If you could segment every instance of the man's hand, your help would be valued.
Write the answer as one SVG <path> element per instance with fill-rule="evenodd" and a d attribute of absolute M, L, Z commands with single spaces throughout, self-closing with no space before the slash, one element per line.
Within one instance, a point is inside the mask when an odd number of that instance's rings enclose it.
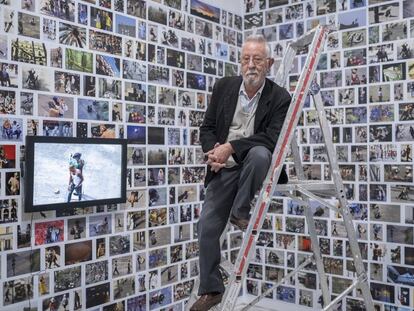
<path fill-rule="evenodd" d="M 221 169 L 226 166 L 225 165 L 224 163 L 212 162 L 214 163 L 209 164 L 211 167 L 211 171 L 212 171 L 216 173 Z"/>
<path fill-rule="evenodd" d="M 217 173 L 221 168 L 225 167 L 225 163 L 230 156 L 234 151 L 231 145 L 228 143 L 221 145 L 217 142 L 214 146 L 214 148 L 206 153 L 205 154 L 206 159 L 206 163 L 211 166 L 211 171 L 212 171 Z"/>
<path fill-rule="evenodd" d="M 225 144 L 217 146 L 218 147 L 214 148 L 212 153 L 208 155 L 209 161 L 210 163 L 217 162 L 222 164 L 226 162 L 230 156 L 234 151 L 230 143 L 225 143 Z"/>
<path fill-rule="evenodd" d="M 214 145 L 213 149 L 209 150 L 208 152 L 204 153 L 204 161 L 207 162 L 205 163 L 210 165 L 209 160 L 209 156 L 214 153 L 216 147 L 217 148 L 220 144 L 218 142 Z"/>
<path fill-rule="evenodd" d="M 215 150 L 219 145 L 220 147 L 220 143 L 217 142 L 214 146 L 213 149 L 210 150 L 206 153 L 204 154 L 207 156 L 215 152 Z"/>

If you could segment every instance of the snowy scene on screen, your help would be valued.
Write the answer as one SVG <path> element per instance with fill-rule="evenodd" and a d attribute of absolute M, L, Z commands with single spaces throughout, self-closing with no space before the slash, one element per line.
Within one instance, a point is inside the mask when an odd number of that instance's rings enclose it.
<path fill-rule="evenodd" d="M 108 199 L 121 197 L 121 191 L 122 146 L 118 145 L 102 144 L 81 144 L 35 143 L 34 160 L 33 205 L 39 205 Z"/>

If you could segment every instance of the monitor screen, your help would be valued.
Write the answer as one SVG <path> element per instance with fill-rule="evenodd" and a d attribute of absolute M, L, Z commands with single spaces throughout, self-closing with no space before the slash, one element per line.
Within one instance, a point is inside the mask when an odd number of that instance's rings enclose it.
<path fill-rule="evenodd" d="M 83 207 L 100 204 L 109 204 L 125 202 L 126 198 L 126 140 L 114 139 L 72 138 L 50 137 L 39 137 L 27 136 L 26 148 L 25 211 L 36 211 L 75 207 Z"/>

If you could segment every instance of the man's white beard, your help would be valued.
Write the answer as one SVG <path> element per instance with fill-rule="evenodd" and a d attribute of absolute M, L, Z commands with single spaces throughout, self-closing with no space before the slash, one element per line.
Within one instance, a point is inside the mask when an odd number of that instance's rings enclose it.
<path fill-rule="evenodd" d="M 260 78 L 259 76 L 253 77 L 249 76 L 247 77 L 243 77 L 243 82 L 244 80 L 245 87 L 249 87 L 254 88 L 259 87 L 261 84 Z"/>

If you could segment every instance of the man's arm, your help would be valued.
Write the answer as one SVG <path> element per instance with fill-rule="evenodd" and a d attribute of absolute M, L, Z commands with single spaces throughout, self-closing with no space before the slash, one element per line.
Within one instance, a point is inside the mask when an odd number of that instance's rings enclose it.
<path fill-rule="evenodd" d="M 79 188 L 82 184 L 84 180 L 83 175 L 80 170 L 77 170 L 77 175 L 81 180 L 79 184 L 78 185 Z"/>
<path fill-rule="evenodd" d="M 70 173 L 69 171 L 70 175 L 68 186 L 68 191 L 70 191 L 71 190 L 73 178 L 72 179 L 71 171 Z"/>
<path fill-rule="evenodd" d="M 255 146 L 263 146 L 273 152 L 276 144 L 286 116 L 288 110 L 290 105 L 291 99 L 290 95 L 285 90 L 281 95 L 284 97 L 281 99 L 279 104 L 277 105 L 269 112 L 272 116 L 270 121 L 268 125 L 264 131 L 253 135 L 248 137 L 235 140 L 229 142 L 234 150 L 234 157 L 237 162 L 241 162 L 245 157 L 250 149 Z"/>

